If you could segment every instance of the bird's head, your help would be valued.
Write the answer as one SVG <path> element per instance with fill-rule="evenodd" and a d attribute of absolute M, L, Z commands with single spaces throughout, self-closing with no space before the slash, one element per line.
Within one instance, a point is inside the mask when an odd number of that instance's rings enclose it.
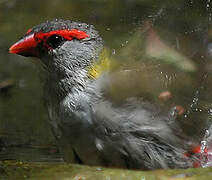
<path fill-rule="evenodd" d="M 53 20 L 36 26 L 28 30 L 27 32 L 20 40 L 10 47 L 10 53 L 18 54 L 23 56 L 38 57 L 47 68 L 51 70 L 58 70 L 58 69 L 62 70 L 65 68 L 73 71 L 80 68 L 83 69 L 92 64 L 97 59 L 98 55 L 102 49 L 102 40 L 98 33 L 93 26 L 83 23 L 75 22 L 68 20 Z"/>

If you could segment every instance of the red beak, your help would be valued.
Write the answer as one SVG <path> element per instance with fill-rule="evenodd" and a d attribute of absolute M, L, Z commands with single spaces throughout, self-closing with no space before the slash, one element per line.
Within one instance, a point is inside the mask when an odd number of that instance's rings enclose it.
<path fill-rule="evenodd" d="M 39 56 L 37 48 L 36 48 L 38 43 L 37 42 L 34 37 L 34 34 L 32 34 L 30 35 L 25 37 L 14 44 L 9 48 L 9 52 L 13 54 L 17 54 L 21 55 L 26 56 L 38 57 Z"/>

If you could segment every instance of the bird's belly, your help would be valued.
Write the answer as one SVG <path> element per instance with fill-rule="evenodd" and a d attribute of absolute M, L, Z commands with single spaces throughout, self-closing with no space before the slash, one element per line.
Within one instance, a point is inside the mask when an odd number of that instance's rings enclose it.
<path fill-rule="evenodd" d="M 98 165 L 114 167 L 121 167 L 126 168 L 126 163 L 124 159 L 123 158 L 123 154 L 121 153 L 119 144 L 113 143 L 115 144 L 111 144 L 111 142 L 112 141 L 99 138 L 92 130 L 80 128 L 79 126 L 74 127 L 65 129 L 64 128 L 63 135 L 65 137 L 66 143 L 70 145 L 63 148 L 70 148 L 62 151 L 71 154 L 70 149 L 71 148 L 74 153 L 73 154 L 78 161 L 79 162 L 83 164 L 92 165 Z M 70 157 L 66 155 L 65 160 L 66 161 L 70 162 Z"/>
<path fill-rule="evenodd" d="M 89 130 L 80 128 L 81 127 L 77 127 L 75 128 L 70 128 L 74 130 L 72 131 L 71 131 L 67 129 L 68 132 L 64 131 L 63 132 L 68 145 L 69 143 L 74 153 L 75 158 L 81 162 L 81 163 L 91 165 L 101 165 L 105 166 L 108 165 L 108 162 L 113 160 L 108 156 L 105 156 L 106 146 L 106 142 L 104 142 L 97 138 L 93 132 Z M 65 161 L 67 160 L 66 158 Z"/>
<path fill-rule="evenodd" d="M 73 146 L 75 152 L 83 164 L 96 165 L 104 165 L 103 156 L 101 152 L 96 146 L 94 140 L 95 138 L 91 136 L 89 137 L 88 133 L 86 137 L 81 137 L 77 140 L 78 141 L 72 144 L 74 144 L 74 148 Z"/>

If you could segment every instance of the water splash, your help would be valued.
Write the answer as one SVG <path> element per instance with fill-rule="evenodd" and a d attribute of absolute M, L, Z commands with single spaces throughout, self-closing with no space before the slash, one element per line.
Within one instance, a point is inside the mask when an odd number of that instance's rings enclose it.
<path fill-rule="evenodd" d="M 205 135 L 202 141 L 201 140 L 200 155 L 200 163 L 201 167 L 212 167 L 212 134 L 211 133 L 212 129 L 212 125 L 211 128 L 208 130 L 206 130 Z"/>
<path fill-rule="evenodd" d="M 212 116 L 212 109 L 209 109 L 208 112 L 209 115 Z"/>
<path fill-rule="evenodd" d="M 208 13 L 209 14 L 208 18 L 208 22 L 210 25 L 212 21 L 212 17 L 211 6 L 211 0 L 207 0 L 206 5 L 206 10 Z"/>

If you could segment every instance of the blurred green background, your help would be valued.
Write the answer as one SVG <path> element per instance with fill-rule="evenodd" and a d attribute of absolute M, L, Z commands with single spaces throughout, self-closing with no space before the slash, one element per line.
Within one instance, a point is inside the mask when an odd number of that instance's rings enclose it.
<path fill-rule="evenodd" d="M 48 116 L 43 101 L 41 83 L 39 79 L 40 73 L 33 62 L 37 60 L 32 58 L 31 60 L 15 55 L 8 54 L 8 48 L 30 28 L 40 23 L 57 18 L 68 19 L 85 22 L 94 25 L 104 39 L 105 45 L 111 50 L 111 54 L 115 59 L 142 60 L 146 63 L 153 62 L 154 65 L 161 66 L 152 73 L 159 73 L 159 82 L 163 83 L 159 89 L 155 88 L 154 83 L 149 82 L 148 87 L 156 91 L 149 92 L 157 97 L 158 93 L 167 90 L 172 93 L 173 99 L 170 105 L 179 105 L 183 107 L 184 113 L 179 119 L 186 133 L 193 138 L 201 139 L 212 118 L 212 85 L 211 81 L 212 77 L 212 26 L 211 2 L 207 1 L 177 0 L 166 0 L 162 1 L 148 0 L 47 0 L 32 0 L 28 1 L 20 0 L 0 0 L 0 159 L 30 159 L 30 157 L 25 157 L 27 153 L 23 153 L 20 149 L 27 146 L 38 148 L 49 148 L 45 153 L 57 154 L 56 144 L 48 125 Z M 35 151 L 27 151 L 29 155 Z"/>

